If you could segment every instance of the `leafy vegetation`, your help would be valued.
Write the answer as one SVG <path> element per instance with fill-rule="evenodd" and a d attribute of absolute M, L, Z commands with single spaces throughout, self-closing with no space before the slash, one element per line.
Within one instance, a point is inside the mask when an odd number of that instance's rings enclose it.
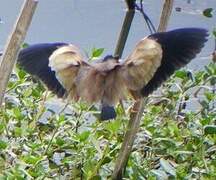
<path fill-rule="evenodd" d="M 105 122 L 99 122 L 96 117 L 99 113 L 97 107 L 86 104 L 82 102 L 68 103 L 58 100 L 45 90 L 42 84 L 22 71 L 17 67 L 9 82 L 4 105 L 0 112 L 0 179 L 42 179 L 46 178 L 57 179 L 61 178 L 72 179 L 104 179 L 109 178 L 113 170 L 116 157 L 119 151 L 129 117 L 130 107 L 134 101 L 129 100 L 123 104 L 127 110 L 125 115 L 121 105 L 117 107 L 118 116 L 116 120 Z M 173 77 L 161 88 L 160 92 L 150 97 L 143 116 L 136 142 L 132 153 L 129 159 L 125 174 L 125 179 L 193 179 L 216 179 L 216 173 L 216 100 L 215 88 L 216 80 L 216 64 L 210 63 L 205 69 L 194 73 L 184 70 L 177 71 Z M 101 55 L 103 49 L 94 49 L 94 52 L 91 57 Z"/>

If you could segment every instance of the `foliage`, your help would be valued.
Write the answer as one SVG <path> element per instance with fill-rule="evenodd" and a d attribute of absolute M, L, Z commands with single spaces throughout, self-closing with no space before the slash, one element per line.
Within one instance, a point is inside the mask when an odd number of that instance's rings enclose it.
<path fill-rule="evenodd" d="M 17 68 L 11 77 L 8 87 L 5 99 L 5 103 L 0 112 L 0 179 L 42 179 L 46 178 L 55 179 L 105 179 L 109 178 L 113 170 L 116 157 L 119 151 L 129 117 L 130 107 L 134 101 L 129 100 L 124 104 L 128 109 L 125 115 L 120 105 L 117 109 L 118 116 L 116 120 L 105 122 L 99 122 L 96 118 L 99 112 L 97 106 L 90 106 L 82 102 L 66 104 L 58 100 L 45 90 L 42 84 L 19 69 Z M 125 174 L 125 179 L 193 179 L 216 179 L 216 111 L 215 107 L 216 97 L 215 93 L 216 75 L 216 64 L 210 63 L 205 69 L 194 73 L 184 70 L 177 71 L 173 77 L 166 83 L 164 84 L 159 93 L 150 97 L 143 116 L 139 132 L 134 147 L 133 151 L 129 159 Z M 96 49 L 92 56 L 102 55 L 102 49 Z"/>

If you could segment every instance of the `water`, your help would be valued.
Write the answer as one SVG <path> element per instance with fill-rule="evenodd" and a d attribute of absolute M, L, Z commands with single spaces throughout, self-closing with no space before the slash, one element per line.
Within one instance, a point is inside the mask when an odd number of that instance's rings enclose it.
<path fill-rule="evenodd" d="M 26 37 L 25 41 L 31 44 L 43 42 L 53 42 L 60 41 L 73 43 L 85 51 L 90 52 L 93 47 L 102 47 L 106 49 L 105 54 L 112 54 L 114 51 L 116 43 L 125 13 L 125 3 L 121 0 L 76 0 L 41 0 L 39 2 L 29 30 Z M 207 0 L 203 1 L 197 0 L 191 0 L 190 4 L 187 3 L 188 0 L 176 0 L 174 8 L 168 29 L 187 27 L 203 27 L 212 30 L 215 25 L 216 19 L 216 15 L 212 18 L 207 18 L 202 15 L 202 10 L 209 7 L 216 7 L 216 0 Z M 18 14 L 23 1 L 19 0 L 1 0 L 0 9 L 0 18 L 4 21 L 0 25 L 0 49 L 3 49 L 5 43 L 8 35 Z M 135 45 L 140 39 L 149 34 L 149 32 L 140 13 L 137 12 L 134 19 L 123 56 L 126 57 L 131 51 Z M 158 25 L 161 9 L 163 4 L 163 0 L 145 0 L 144 6 L 147 13 L 150 17 L 155 25 Z M 209 62 L 207 57 L 212 53 L 214 46 L 213 38 L 211 38 L 206 45 L 199 57 L 188 66 L 192 69 L 199 69 Z M 175 7 L 181 7 L 183 11 L 179 12 L 175 11 Z"/>

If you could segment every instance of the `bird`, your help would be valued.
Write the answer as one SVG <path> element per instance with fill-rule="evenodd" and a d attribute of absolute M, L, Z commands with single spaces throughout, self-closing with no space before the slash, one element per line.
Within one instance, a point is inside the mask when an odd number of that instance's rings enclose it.
<path fill-rule="evenodd" d="M 67 98 L 72 101 L 84 101 L 90 104 L 101 103 L 100 121 L 108 120 L 116 118 L 115 105 L 121 100 L 125 99 L 129 93 L 135 100 L 146 97 L 159 87 L 177 70 L 188 64 L 200 52 L 208 38 L 208 30 L 201 28 L 181 28 L 165 32 L 158 32 L 147 36 L 140 40 L 130 54 L 123 60 L 116 56 L 108 55 L 103 58 L 90 62 L 88 58 L 84 56 L 79 48 L 73 44 L 60 42 L 50 43 L 41 43 L 28 46 L 20 51 L 17 60 L 18 66 L 28 73 L 38 78 L 46 85 L 48 89 L 60 98 Z"/>

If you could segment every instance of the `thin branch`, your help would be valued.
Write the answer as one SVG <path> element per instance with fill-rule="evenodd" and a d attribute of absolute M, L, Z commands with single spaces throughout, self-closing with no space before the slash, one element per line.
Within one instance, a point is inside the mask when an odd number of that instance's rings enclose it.
<path fill-rule="evenodd" d="M 60 126 L 56 126 L 54 129 L 54 131 L 50 140 L 49 141 L 47 146 L 43 154 L 44 155 L 46 155 L 52 143 L 54 138 L 58 132 Z M 66 104 L 65 104 L 61 110 L 60 110 L 58 114 L 60 114 L 64 112 L 67 107 L 69 103 L 68 103 Z"/>
<path fill-rule="evenodd" d="M 90 176 L 90 177 L 87 178 L 87 180 L 93 180 L 94 178 L 94 176 L 96 176 L 105 158 L 109 151 L 109 143 L 108 141 L 104 148 L 103 154 L 101 158 L 96 165 L 93 171 Z"/>
<path fill-rule="evenodd" d="M 37 1 L 35 0 L 25 0 L 22 7 L 19 15 L 12 31 L 12 32 L 8 38 L 8 40 L 6 44 L 5 49 L 3 53 L 2 58 L 0 62 L 0 107 L 1 107 L 3 100 L 4 95 L 7 85 L 9 78 L 16 60 L 19 51 L 23 42 L 29 26 L 31 21 L 37 5 Z"/>
<path fill-rule="evenodd" d="M 136 135 L 137 131 L 138 131 L 141 118 L 143 114 L 145 105 L 146 105 L 147 101 L 148 98 L 144 98 L 139 101 L 136 101 L 132 109 L 133 111 L 131 112 L 130 119 L 128 125 L 128 129 L 125 135 L 120 151 L 119 155 L 118 155 L 112 176 L 112 179 L 122 179 L 123 173 L 125 172 L 123 172 L 127 164 L 128 159 L 131 152 L 132 148 Z M 165 0 L 161 16 L 161 20 L 158 29 L 158 31 L 164 31 L 166 30 L 171 13 L 173 4 L 173 0 Z"/>

